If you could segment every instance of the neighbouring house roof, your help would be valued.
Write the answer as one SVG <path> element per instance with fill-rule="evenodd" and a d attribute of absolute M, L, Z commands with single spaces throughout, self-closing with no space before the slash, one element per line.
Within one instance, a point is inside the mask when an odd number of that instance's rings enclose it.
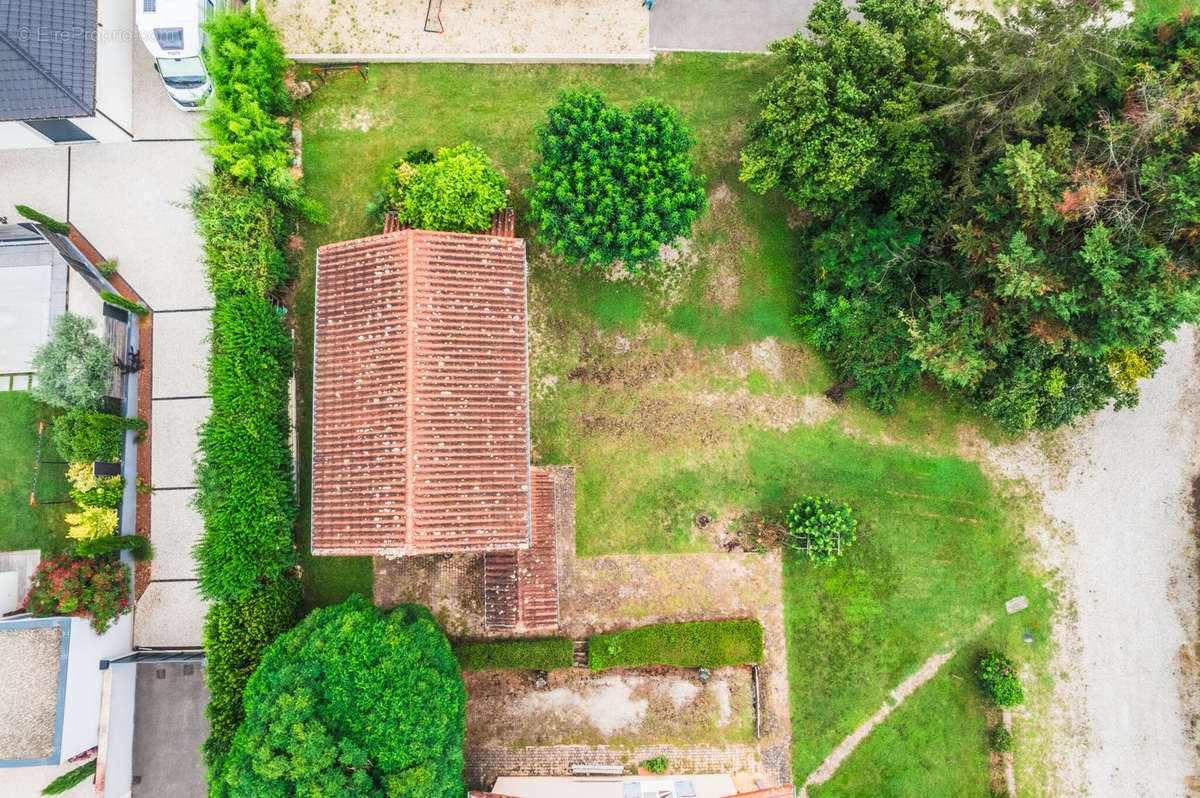
<path fill-rule="evenodd" d="M 0 752 L 0 762 L 19 762 L 42 763 L 54 759 L 57 753 L 59 718 L 63 710 L 64 682 L 67 660 L 67 625 L 49 621 L 34 621 L 18 625 L 10 623 L 0 626 Z"/>
<path fill-rule="evenodd" d="M 97 0 L 5 0 L 0 6 L 0 121 L 89 116 L 95 111 Z"/>
<path fill-rule="evenodd" d="M 0 225 L 0 374 L 31 372 L 34 353 L 46 342 L 54 319 L 66 311 L 68 304 L 68 264 L 55 247 L 40 234 L 33 225 Z"/>
<path fill-rule="evenodd" d="M 416 554 L 464 552 L 526 547 L 530 544 L 530 500 L 525 246 L 521 239 L 492 235 L 403 230 L 320 247 L 317 258 L 313 424 L 312 548 L 314 554 Z"/>
<path fill-rule="evenodd" d="M 796 793 L 793 785 L 789 784 L 775 787 L 758 790 L 747 793 L 741 793 L 725 796 L 725 798 L 795 798 Z"/>
<path fill-rule="evenodd" d="M 485 555 L 484 576 L 484 596 L 485 624 L 491 630 L 508 629 L 527 631 L 557 628 L 559 624 L 557 534 L 555 519 L 556 485 L 553 471 L 538 468 L 531 471 L 532 531 L 530 548 L 489 552 Z"/>

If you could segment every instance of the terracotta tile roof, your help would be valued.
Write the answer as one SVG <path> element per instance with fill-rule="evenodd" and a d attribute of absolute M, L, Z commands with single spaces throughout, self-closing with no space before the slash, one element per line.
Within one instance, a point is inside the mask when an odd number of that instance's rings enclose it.
<path fill-rule="evenodd" d="M 559 625 L 557 535 L 555 521 L 555 483 L 553 471 L 534 468 L 531 472 L 532 522 L 531 544 L 529 549 L 489 552 L 485 556 L 484 583 L 485 623 L 489 629 L 511 629 L 522 631 L 557 629 Z"/>
<path fill-rule="evenodd" d="M 312 551 L 316 554 L 416 554 L 475 551 L 530 545 L 528 396 L 525 253 L 523 240 L 493 236 L 407 230 L 320 247 L 318 251 L 314 388 L 312 519 Z"/>
<path fill-rule="evenodd" d="M 490 228 L 481 235 L 497 236 L 511 238 L 515 236 L 515 213 L 513 207 L 505 207 L 492 215 Z M 398 211 L 386 211 L 384 222 L 384 233 L 397 232 L 410 228 L 400 221 Z"/>
<path fill-rule="evenodd" d="M 794 786 L 790 784 L 771 788 L 763 789 L 745 793 L 738 793 L 724 798 L 795 798 L 796 794 Z"/>

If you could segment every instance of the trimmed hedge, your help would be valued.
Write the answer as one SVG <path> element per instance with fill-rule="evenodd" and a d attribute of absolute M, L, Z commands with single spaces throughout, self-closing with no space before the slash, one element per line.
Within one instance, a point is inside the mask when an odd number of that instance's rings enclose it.
<path fill-rule="evenodd" d="M 57 795 L 67 791 L 95 775 L 97 767 L 97 760 L 93 759 L 57 777 L 41 791 L 41 795 Z"/>
<path fill-rule="evenodd" d="M 574 643 L 568 638 L 538 638 L 475 642 L 460 642 L 452 644 L 453 653 L 463 670 L 515 669 L 550 670 L 574 667 Z"/>
<path fill-rule="evenodd" d="M 144 431 L 147 427 L 146 421 L 135 418 L 129 418 L 101 413 L 86 408 L 76 407 L 53 421 L 52 434 L 55 445 L 62 458 L 70 462 L 114 462 L 119 461 L 125 430 Z"/>
<path fill-rule="evenodd" d="M 21 205 L 15 205 L 14 208 L 22 217 L 30 221 L 41 224 L 51 231 L 63 235 L 68 235 L 70 231 L 70 227 L 67 223 L 56 220 L 49 216 L 27 206 Z"/>
<path fill-rule="evenodd" d="M 218 601 L 241 600 L 294 564 L 292 528 L 298 512 L 292 476 L 292 458 L 289 446 L 288 383 L 292 365 L 292 343 L 279 312 L 265 297 L 245 295 L 219 301 L 212 314 L 213 330 L 209 380 L 213 411 L 199 432 L 201 458 L 197 465 L 197 492 L 195 503 L 205 520 L 205 532 L 194 552 L 198 565 L 199 590 L 207 598 Z"/>
<path fill-rule="evenodd" d="M 218 299 L 239 294 L 264 295 L 277 289 L 292 277 L 292 270 L 281 251 L 285 245 L 284 216 L 277 204 L 265 196 L 261 190 L 241 184 L 228 175 L 219 173 L 214 175 L 207 187 L 194 193 L 193 205 L 197 231 L 204 240 L 210 290 Z"/>
<path fill-rule="evenodd" d="M 257 668 L 265 648 L 281 634 L 294 626 L 299 617 L 301 590 L 299 579 L 289 575 L 277 579 L 260 588 L 243 601 L 214 604 L 207 612 L 203 634 L 203 641 L 206 653 L 205 676 L 210 692 L 210 701 L 206 714 L 210 722 L 210 734 L 203 749 L 206 764 L 213 775 L 219 774 L 238 728 L 244 719 L 242 697 L 246 684 Z"/>
<path fill-rule="evenodd" d="M 762 629 L 758 620 L 727 620 L 722 621 L 667 624 L 643 627 L 620 632 L 592 636 L 589 641 L 589 665 L 592 670 L 653 664 L 684 667 L 717 667 L 758 663 L 763 656 Z"/>
<path fill-rule="evenodd" d="M 130 550 L 134 560 L 138 562 L 149 560 L 153 555 L 152 547 L 146 538 L 136 535 L 114 535 L 106 537 L 79 541 L 76 546 L 76 553 L 83 557 L 95 558 L 118 553 L 123 550 Z"/>
<path fill-rule="evenodd" d="M 144 316 L 149 312 L 148 308 L 136 302 L 130 300 L 116 293 L 107 291 L 101 291 L 99 296 L 104 302 L 124 309 L 140 317 Z"/>

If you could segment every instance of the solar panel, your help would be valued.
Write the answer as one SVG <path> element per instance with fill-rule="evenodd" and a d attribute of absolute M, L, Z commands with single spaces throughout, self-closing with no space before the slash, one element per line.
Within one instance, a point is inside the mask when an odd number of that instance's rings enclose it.
<path fill-rule="evenodd" d="M 152 13 L 156 11 L 156 0 L 143 0 L 143 11 L 145 12 Z"/>

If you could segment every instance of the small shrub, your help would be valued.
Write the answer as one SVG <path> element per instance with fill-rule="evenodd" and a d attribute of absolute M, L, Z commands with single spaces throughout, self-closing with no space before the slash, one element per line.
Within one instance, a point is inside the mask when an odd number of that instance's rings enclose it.
<path fill-rule="evenodd" d="M 99 262 L 96 265 L 97 270 L 106 278 L 116 276 L 118 269 L 118 261 L 115 259 L 110 259 Z"/>
<path fill-rule="evenodd" d="M 138 303 L 128 299 L 116 293 L 108 291 L 102 291 L 99 296 L 104 302 L 124 309 L 140 317 L 147 315 L 149 311 L 146 307 Z"/>
<path fill-rule="evenodd" d="M 535 149 L 542 161 L 533 165 L 529 212 L 539 227 L 539 237 L 553 245 L 554 251 L 591 266 L 622 261 L 631 273 L 658 259 L 659 246 L 688 234 L 705 205 L 703 179 L 692 175 L 692 137 L 674 109 L 656 100 L 643 99 L 628 113 L 607 104 L 600 92 L 562 91 L 556 103 L 549 108 L 547 123 L 538 127 Z"/>
<path fill-rule="evenodd" d="M 641 767 L 650 773 L 659 774 L 665 774 L 669 767 L 669 761 L 665 755 L 661 755 L 646 760 L 640 763 Z"/>
<path fill-rule="evenodd" d="M 1012 750 L 1013 738 L 1011 731 L 1006 726 L 999 726 L 991 731 L 990 738 L 991 749 L 996 752 L 1001 753 L 1007 753 Z"/>
<path fill-rule="evenodd" d="M 393 165 L 385 176 L 380 197 L 368 208 L 368 214 L 380 217 L 388 210 L 396 210 L 402 222 L 419 229 L 471 232 L 483 231 L 490 225 L 492 214 L 504 207 L 506 200 L 504 176 L 492 167 L 484 151 L 468 142 L 451 149 L 441 148 L 435 157 L 425 159 L 427 151 L 409 151 L 417 160 L 406 158 Z"/>
<path fill-rule="evenodd" d="M 96 408 L 109 393 L 114 366 L 114 352 L 109 345 L 94 334 L 92 320 L 70 313 L 63 313 L 54 320 L 48 341 L 35 352 L 32 363 L 37 383 L 33 389 L 34 396 L 42 401 L 60 408 Z"/>
<path fill-rule="evenodd" d="M 68 525 L 68 537 L 77 540 L 92 540 L 113 535 L 117 531 L 118 515 L 116 509 L 104 507 L 91 507 L 83 506 L 78 513 L 69 513 L 65 515 L 65 520 Z"/>
<path fill-rule="evenodd" d="M 40 562 L 33 575 L 31 586 L 22 608 L 38 617 L 71 616 L 91 618 L 91 626 L 97 633 L 105 633 L 120 616 L 132 611 L 129 589 L 130 571 L 123 563 L 107 560 L 100 560 L 65 555 Z"/>
<path fill-rule="evenodd" d="M 210 735 L 204 746 L 205 761 L 211 772 L 219 772 L 237 730 L 244 718 L 242 697 L 246 684 L 258 666 L 265 648 L 281 634 L 294 626 L 299 616 L 301 593 L 299 581 L 294 576 L 284 576 L 267 583 L 244 600 L 212 605 L 206 616 L 203 637 L 206 654 L 205 676 L 210 692 L 210 700 L 206 713 L 210 723 Z"/>
<path fill-rule="evenodd" d="M 112 535 L 112 536 L 80 541 L 76 546 L 76 554 L 82 557 L 99 558 L 117 554 L 123 550 L 130 550 L 134 560 L 139 562 L 150 560 L 153 555 L 152 547 L 146 538 L 136 535 Z"/>
<path fill-rule="evenodd" d="M 41 791 L 41 795 L 57 795 L 65 792 L 95 775 L 98 760 L 93 759 L 57 777 Z"/>
<path fill-rule="evenodd" d="M 19 215 L 28 220 L 42 225 L 52 232 L 64 235 L 70 234 L 70 225 L 54 219 L 27 206 L 20 205 L 13 206 Z"/>
<path fill-rule="evenodd" d="M 69 462 L 90 463 L 94 461 L 115 462 L 120 459 L 125 430 L 144 431 L 147 427 L 146 422 L 135 418 L 128 418 L 96 412 L 85 408 L 74 408 L 53 422 L 52 431 L 53 439 L 60 455 Z"/>
<path fill-rule="evenodd" d="M 574 646 L 571 640 L 564 638 L 542 638 L 538 639 L 523 639 L 477 642 L 463 642 L 452 644 L 453 652 L 462 670 L 515 669 L 548 670 L 574 667 Z"/>
<path fill-rule="evenodd" d="M 717 667 L 756 663 L 762 660 L 762 628 L 757 620 L 729 620 L 724 621 L 678 623 L 643 627 L 615 633 L 596 635 L 589 639 L 589 665 L 592 670 L 655 664 L 685 667 Z"/>
<path fill-rule="evenodd" d="M 857 528 L 857 522 L 847 504 L 838 505 L 824 497 L 805 496 L 790 509 L 787 518 L 788 535 L 787 542 L 790 547 L 806 554 L 813 562 L 830 563 L 839 556 L 840 551 L 854 542 Z"/>
<path fill-rule="evenodd" d="M 1001 706 L 1012 706 L 1020 704 L 1024 701 L 1024 693 L 1014 663 L 1003 653 L 996 651 L 988 651 L 981 656 L 978 665 L 977 674 L 985 691 L 994 702 Z"/>

